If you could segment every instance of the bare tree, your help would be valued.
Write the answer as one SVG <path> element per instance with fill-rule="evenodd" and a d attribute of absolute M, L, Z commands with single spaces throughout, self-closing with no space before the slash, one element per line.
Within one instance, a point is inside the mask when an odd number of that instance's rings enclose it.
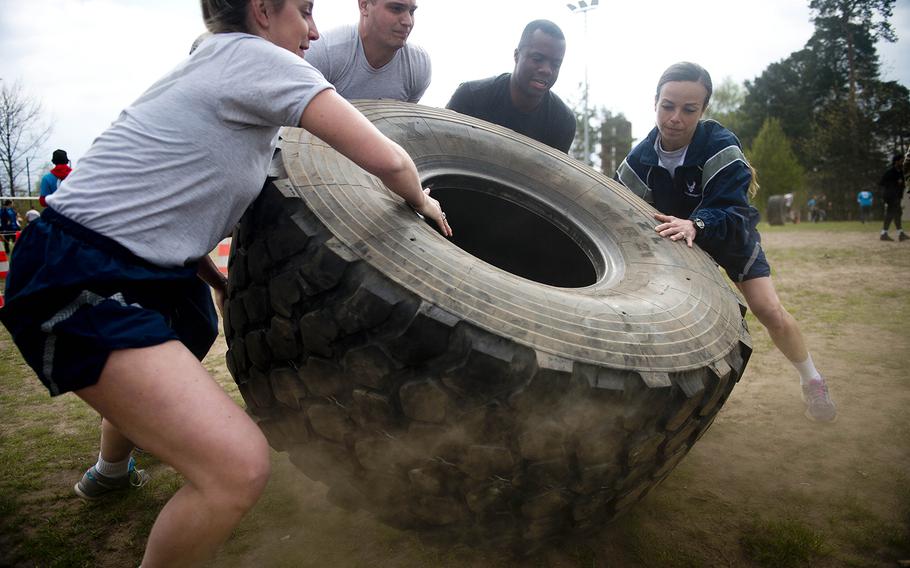
<path fill-rule="evenodd" d="M 41 117 L 42 111 L 40 102 L 26 94 L 19 82 L 9 85 L 0 79 L 0 164 L 3 168 L 3 177 L 0 181 L 0 196 L 7 192 L 10 196 L 15 196 L 18 179 L 26 167 L 27 160 L 32 160 L 50 135 L 50 126 L 44 124 Z"/>

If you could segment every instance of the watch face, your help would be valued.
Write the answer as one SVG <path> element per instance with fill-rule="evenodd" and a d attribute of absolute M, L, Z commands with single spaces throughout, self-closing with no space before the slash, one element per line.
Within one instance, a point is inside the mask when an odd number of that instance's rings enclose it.
<path fill-rule="evenodd" d="M 705 225 L 702 219 L 698 218 L 696 218 L 695 220 L 694 218 L 694 223 L 698 230 L 700 230 L 704 229 Z"/>

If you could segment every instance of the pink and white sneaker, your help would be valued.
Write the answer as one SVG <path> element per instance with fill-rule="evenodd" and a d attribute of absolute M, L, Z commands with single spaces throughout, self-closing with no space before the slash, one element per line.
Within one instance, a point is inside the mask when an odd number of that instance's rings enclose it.
<path fill-rule="evenodd" d="M 831 397 L 824 379 L 820 377 L 817 379 L 811 380 L 802 385 L 802 399 L 807 404 L 807 409 L 805 414 L 810 420 L 822 422 L 832 422 L 836 420 L 837 414 L 836 406 Z"/>

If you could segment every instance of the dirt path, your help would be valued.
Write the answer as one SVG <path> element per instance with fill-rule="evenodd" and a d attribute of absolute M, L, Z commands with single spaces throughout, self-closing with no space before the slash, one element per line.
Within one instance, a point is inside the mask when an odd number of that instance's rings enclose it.
<path fill-rule="evenodd" d="M 797 376 L 754 319 L 750 319 L 755 351 L 744 375 L 712 426 L 671 475 L 628 514 L 590 538 L 565 541 L 517 560 L 505 552 L 452 545 L 386 527 L 364 512 L 348 512 L 327 502 L 326 487 L 303 476 L 280 453 L 273 456 L 273 477 L 263 499 L 239 528 L 211 566 L 317 567 L 530 566 L 564 567 L 687 566 L 897 566 L 897 560 L 910 558 L 910 280 L 910 243 L 881 243 L 872 228 L 842 231 L 834 225 L 764 230 L 764 242 L 782 301 L 800 322 L 818 366 L 827 377 L 841 414 L 835 424 L 820 425 L 804 419 Z M 87 507 L 71 497 L 71 486 L 96 448 L 97 418 L 72 396 L 51 400 L 11 352 L 11 344 L 0 336 L 4 367 L 0 368 L 0 406 L 7 414 L 0 422 L 0 566 L 135 566 L 149 522 L 180 482 L 175 475 L 146 457 L 156 483 L 121 503 Z M 226 348 L 221 338 L 205 364 L 233 396 L 240 398 L 223 362 Z M 46 475 L 33 485 L 14 481 L 36 455 Z M 33 542 L 50 528 L 44 547 L 56 546 L 53 553 L 42 552 Z M 39 440 L 45 431 L 59 447 L 49 454 Z"/>

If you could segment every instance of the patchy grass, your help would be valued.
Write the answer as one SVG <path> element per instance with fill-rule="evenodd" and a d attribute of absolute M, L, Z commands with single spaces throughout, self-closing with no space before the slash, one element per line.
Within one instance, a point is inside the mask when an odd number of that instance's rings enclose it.
<path fill-rule="evenodd" d="M 707 556 L 696 541 L 673 538 L 680 535 L 668 535 L 647 523 L 634 512 L 617 525 L 617 533 L 630 558 L 638 565 L 647 567 L 684 568 L 696 568 L 710 564 Z"/>
<path fill-rule="evenodd" d="M 0 549 L 0 565 L 67 566 L 95 566 L 138 565 L 144 549 L 145 540 L 159 509 L 179 486 L 178 476 L 149 456 L 143 459 L 144 466 L 155 470 L 155 485 L 147 491 L 128 492 L 123 495 L 86 503 L 75 497 L 72 487 L 97 453 L 99 418 L 90 408 L 71 394 L 50 399 L 46 391 L 19 357 L 4 329 L 0 334 L 0 377 L 2 381 L 0 439 L 0 532 L 10 537 Z"/>
<path fill-rule="evenodd" d="M 826 554 L 828 550 L 822 535 L 802 522 L 789 519 L 779 520 L 758 520 L 748 525 L 742 538 L 742 544 L 747 556 L 761 566 L 772 568 L 788 568 L 811 565 L 811 562 Z"/>
<path fill-rule="evenodd" d="M 896 520 L 885 520 L 878 512 L 873 510 L 856 495 L 845 496 L 838 512 L 830 521 L 831 530 L 852 547 L 852 552 L 862 558 L 876 558 L 894 563 L 899 560 L 910 560 L 910 488 L 906 472 L 894 471 L 894 477 L 898 492 L 896 496 L 897 505 L 901 513 Z"/>
<path fill-rule="evenodd" d="M 910 309 L 910 243 L 878 243 L 878 224 L 828 223 L 762 227 L 778 293 L 811 341 L 814 359 L 832 378 L 832 391 L 842 410 L 837 424 L 820 426 L 804 420 L 793 373 L 752 314 L 748 316 L 755 352 L 744 377 L 710 429 L 671 475 L 626 515 L 590 537 L 570 539 L 517 559 L 506 551 L 436 542 L 416 533 L 392 529 L 365 513 L 345 511 L 328 503 L 324 486 L 306 479 L 283 455 L 272 454 L 273 476 L 262 499 L 238 527 L 211 566 L 322 567 L 326 566 L 559 568 L 734 566 L 890 566 L 910 557 L 910 421 L 910 344 L 906 339 Z M 4 329 L 0 328 L 0 566 L 114 567 L 138 565 L 154 517 L 183 481 L 175 472 L 148 455 L 139 456 L 139 465 L 152 473 L 151 484 L 92 504 L 74 498 L 72 487 L 97 454 L 99 416 L 73 395 L 51 398 L 23 362 Z M 241 400 L 224 367 L 222 341 L 204 364 L 235 400 Z"/>

